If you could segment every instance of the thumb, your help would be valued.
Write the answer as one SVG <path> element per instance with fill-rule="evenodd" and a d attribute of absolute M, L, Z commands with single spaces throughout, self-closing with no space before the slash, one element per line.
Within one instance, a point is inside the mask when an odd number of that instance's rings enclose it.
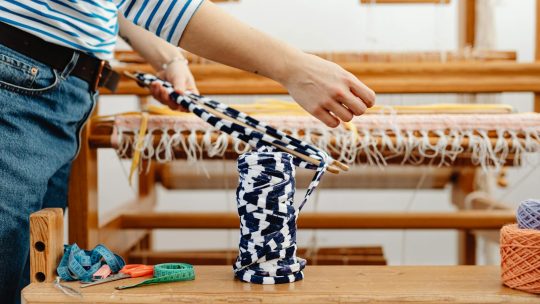
<path fill-rule="evenodd" d="M 180 75 L 174 72 L 175 71 L 168 70 L 170 71 L 162 71 L 163 75 L 163 79 L 164 79 L 173 85 L 173 88 L 180 93 L 183 94 L 186 89 L 185 82 L 184 78 Z"/>
<path fill-rule="evenodd" d="M 185 90 L 186 92 L 186 87 L 185 82 L 180 79 L 177 77 L 170 83 L 172 83 L 175 90 L 176 91 L 181 94 L 184 94 Z"/>

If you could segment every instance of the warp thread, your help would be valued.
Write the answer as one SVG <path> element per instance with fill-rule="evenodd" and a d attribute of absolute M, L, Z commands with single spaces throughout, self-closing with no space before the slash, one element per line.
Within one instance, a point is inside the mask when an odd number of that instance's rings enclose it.
<path fill-rule="evenodd" d="M 296 256 L 296 222 L 299 213 L 320 178 L 316 175 L 301 205 L 296 209 L 294 205 L 295 181 L 295 168 L 292 155 L 282 152 L 250 152 L 241 155 L 238 160 L 239 184 L 237 191 L 237 197 L 238 213 L 240 217 L 240 233 L 239 254 L 233 268 L 236 277 L 245 282 L 264 284 L 271 284 L 290 283 L 303 279 L 303 270 L 307 261 Z"/>
<path fill-rule="evenodd" d="M 511 288 L 521 290 L 532 293 L 540 293 L 540 230 L 538 216 L 540 208 L 540 201 L 530 200 L 526 200 L 521 203 L 518 209 L 517 218 L 518 224 L 506 225 L 501 229 L 500 240 L 501 266 L 501 277 L 504 284 Z"/>
<path fill-rule="evenodd" d="M 418 164 L 435 158 L 434 165 L 450 165 L 463 153 L 469 155 L 473 164 L 481 166 L 486 171 L 491 168 L 497 169 L 509 162 L 509 155 L 513 154 L 514 165 L 523 164 L 526 153 L 540 151 L 540 128 L 529 125 L 539 125 L 538 114 L 470 115 L 399 115 L 382 113 L 360 116 L 345 127 L 330 130 L 313 118 L 300 116 L 260 116 L 266 123 L 277 126 L 279 131 L 288 132 L 293 136 L 330 153 L 338 160 L 350 164 L 360 162 L 382 167 L 398 156 L 403 158 L 402 163 Z M 203 158 L 206 152 L 209 157 L 221 157 L 230 149 L 239 154 L 246 152 L 252 147 L 242 144 L 242 138 L 229 138 L 226 134 L 217 132 L 215 128 L 209 128 L 196 117 L 150 117 L 148 133 L 142 138 L 133 138 L 128 134 L 138 134 L 141 118 L 119 116 L 115 118 L 114 143 L 120 156 L 126 156 L 130 150 L 135 150 L 143 142 L 141 158 L 146 159 L 155 158 L 161 163 L 174 160 L 174 151 L 178 149 L 186 152 L 188 161 L 194 162 Z M 508 121 L 506 126 L 494 126 L 501 120 Z M 158 145 L 154 146 L 154 139 L 160 138 Z"/>

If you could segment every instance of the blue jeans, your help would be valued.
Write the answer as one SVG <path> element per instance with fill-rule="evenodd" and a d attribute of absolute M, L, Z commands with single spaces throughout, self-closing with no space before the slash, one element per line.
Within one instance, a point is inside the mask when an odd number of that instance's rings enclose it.
<path fill-rule="evenodd" d="M 67 203 L 67 192 L 71 163 L 79 150 L 80 130 L 93 109 L 96 95 L 90 88 L 88 83 L 70 74 L 78 58 L 76 53 L 63 71 L 56 70 L 8 48 L 0 44 L 0 303 L 16 303 L 20 301 L 20 290 L 29 283 L 29 218 L 30 214 L 43 208 L 54 207 L 65 208 Z"/>

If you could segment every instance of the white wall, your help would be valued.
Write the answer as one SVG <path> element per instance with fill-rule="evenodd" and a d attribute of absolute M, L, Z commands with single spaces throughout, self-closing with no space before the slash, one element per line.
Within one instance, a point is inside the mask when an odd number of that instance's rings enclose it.
<path fill-rule="evenodd" d="M 258 28 L 305 50 L 316 51 L 367 51 L 453 50 L 457 48 L 457 0 L 448 5 L 383 5 L 377 6 L 359 5 L 357 0 L 242 0 L 238 3 L 222 4 L 223 8 L 240 19 Z M 318 245 L 336 246 L 345 245 L 376 244 L 383 245 L 390 264 L 456 264 L 456 233 L 452 231 L 380 231 L 318 231 L 316 235 Z M 317 203 L 319 211 L 448 211 L 454 208 L 448 203 L 449 193 L 447 189 L 440 191 L 419 191 L 333 190 L 322 190 L 317 202 L 310 202 L 310 209 Z M 534 1 L 491 0 L 495 5 L 495 48 L 517 50 L 521 61 L 530 61 L 534 55 L 533 42 Z M 231 211 L 235 209 L 234 188 L 227 191 L 159 191 L 159 210 Z M 127 161 L 122 165 L 112 151 L 100 151 L 100 214 L 133 197 L 133 192 L 127 184 L 126 172 L 129 167 Z M 163 249 L 237 247 L 237 231 L 157 231 L 156 236 L 156 248 Z M 522 180 L 531 169 L 530 166 L 522 169 L 511 169 L 509 173 L 510 187 L 514 190 L 497 190 L 495 195 L 514 205 L 529 197 L 540 197 L 537 186 L 540 175 L 537 170 Z M 464 96 L 451 96 L 433 95 L 427 96 L 379 95 L 378 104 L 386 104 L 452 102 L 462 100 Z M 531 111 L 532 99 L 531 94 L 504 94 L 498 97 L 487 96 L 486 99 L 514 104 L 520 111 Z M 99 107 L 102 114 L 128 110 L 134 107 L 134 102 L 128 98 L 104 97 Z M 313 231 L 299 231 L 299 245 L 307 245 L 313 235 Z M 226 102 L 255 100 L 255 97 L 218 97 Z M 496 253 L 492 247 L 489 251 L 494 258 L 490 262 L 497 262 Z M 481 255 L 481 261 L 485 263 L 486 257 Z"/>

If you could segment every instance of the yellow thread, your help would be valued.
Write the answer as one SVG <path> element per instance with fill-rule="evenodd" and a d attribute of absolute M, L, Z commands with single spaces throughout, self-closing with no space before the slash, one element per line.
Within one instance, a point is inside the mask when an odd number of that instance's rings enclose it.
<path fill-rule="evenodd" d="M 141 151 L 144 146 L 144 137 L 147 131 L 148 122 L 149 114 L 146 112 L 141 112 L 141 120 L 139 132 L 137 137 L 137 141 L 136 148 L 133 155 L 132 160 L 129 176 L 129 185 L 132 186 L 132 178 L 134 173 L 138 167 L 140 160 Z"/>
<path fill-rule="evenodd" d="M 358 141 L 359 137 L 359 133 L 357 128 L 356 125 L 351 122 L 344 122 L 343 124 L 345 128 L 352 132 L 352 138 L 355 145 Z"/>
<path fill-rule="evenodd" d="M 366 114 L 375 114 L 384 113 L 389 107 L 398 114 L 435 114 L 439 113 L 450 114 L 466 113 L 473 114 L 492 114 L 499 113 L 501 114 L 513 112 L 513 108 L 509 105 L 491 104 L 469 104 L 465 105 L 455 104 L 436 104 L 432 105 L 399 106 L 375 106 L 367 110 Z M 284 116 L 287 115 L 303 116 L 309 114 L 296 103 L 285 101 L 269 99 L 264 99 L 251 104 L 238 104 L 230 105 L 234 108 L 253 116 L 266 115 Z M 165 106 L 148 105 L 148 113 L 155 115 L 178 116 L 193 115 L 190 113 L 181 112 L 172 110 Z"/>

